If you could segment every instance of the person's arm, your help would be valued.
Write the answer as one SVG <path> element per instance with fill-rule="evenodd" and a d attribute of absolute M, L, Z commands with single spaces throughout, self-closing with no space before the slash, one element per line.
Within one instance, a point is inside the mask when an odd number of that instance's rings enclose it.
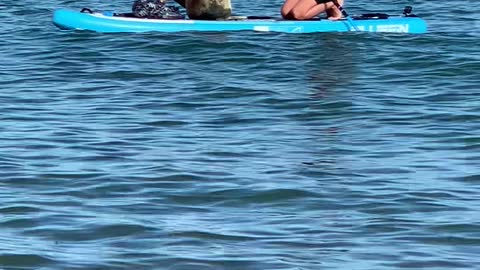
<path fill-rule="evenodd" d="M 344 0 L 333 0 L 329 2 L 331 2 L 334 4 L 329 8 L 326 11 L 329 20 L 338 20 L 342 18 L 342 12 L 340 9 L 343 5 L 344 4 Z"/>

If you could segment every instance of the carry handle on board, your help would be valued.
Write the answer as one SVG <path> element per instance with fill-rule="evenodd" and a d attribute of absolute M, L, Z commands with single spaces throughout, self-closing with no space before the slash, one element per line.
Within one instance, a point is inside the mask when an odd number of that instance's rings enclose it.
<path fill-rule="evenodd" d="M 84 13 L 88 13 L 93 14 L 93 11 L 91 9 L 87 8 L 84 8 L 79 12 Z"/>

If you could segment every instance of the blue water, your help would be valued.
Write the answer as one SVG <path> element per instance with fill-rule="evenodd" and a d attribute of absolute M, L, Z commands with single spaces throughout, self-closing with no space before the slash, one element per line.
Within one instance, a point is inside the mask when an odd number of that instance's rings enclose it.
<path fill-rule="evenodd" d="M 284 270 L 329 269 L 478 269 L 480 249 L 480 87 L 479 4 L 463 1 L 375 1 L 350 1 L 345 8 L 353 15 L 371 10 L 400 14 L 405 4 L 414 5 L 416 13 L 428 21 L 431 30 L 425 35 L 337 33 L 295 35 L 271 33 L 249 33 L 107 34 L 59 31 L 51 23 L 51 14 L 55 8 L 129 10 L 130 1 L 43 1 L 19 0 L 0 7 L 1 60 L 0 73 L 0 269 L 239 269 Z M 277 15 L 282 1 L 232 1 L 236 15 Z"/>

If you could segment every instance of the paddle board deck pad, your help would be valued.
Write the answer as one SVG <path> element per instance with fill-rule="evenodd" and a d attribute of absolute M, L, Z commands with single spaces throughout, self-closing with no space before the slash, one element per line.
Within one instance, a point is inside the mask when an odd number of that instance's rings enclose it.
<path fill-rule="evenodd" d="M 414 15 L 406 14 L 402 16 L 389 16 L 385 14 L 376 13 L 359 16 L 352 16 L 353 21 L 344 20 L 332 21 L 325 19 L 298 21 L 286 20 L 257 16 L 244 17 L 234 16 L 227 20 L 201 20 L 179 19 L 152 19 L 136 18 L 126 13 L 122 14 L 111 12 L 99 12 L 86 9 L 79 11 L 60 9 L 53 12 L 53 23 L 59 28 L 65 30 L 85 30 L 108 33 L 121 32 L 166 32 L 199 31 L 211 32 L 218 31 L 251 31 L 297 33 L 332 32 L 348 32 L 353 31 L 372 32 L 407 33 L 419 34 L 427 32 L 427 25 L 424 20 Z"/>

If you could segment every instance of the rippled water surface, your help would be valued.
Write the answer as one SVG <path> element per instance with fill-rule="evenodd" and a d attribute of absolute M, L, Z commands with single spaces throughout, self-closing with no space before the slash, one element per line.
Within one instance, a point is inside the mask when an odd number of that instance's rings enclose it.
<path fill-rule="evenodd" d="M 9 2 L 0 7 L 1 60 L 0 71 L 0 269 L 273 269 L 476 269 L 480 263 L 480 91 L 479 5 L 474 1 L 415 1 L 352 1 L 346 6 L 351 14 L 374 10 L 400 14 L 405 4 L 414 5 L 416 13 L 429 21 L 429 34 L 421 35 L 334 33 L 326 34 L 228 33 L 118 34 L 60 31 L 50 23 L 54 8 L 90 8 L 129 11 L 130 1 L 42 1 L 21 0 Z M 282 1 L 233 1 L 236 14 L 277 15 Z"/>

